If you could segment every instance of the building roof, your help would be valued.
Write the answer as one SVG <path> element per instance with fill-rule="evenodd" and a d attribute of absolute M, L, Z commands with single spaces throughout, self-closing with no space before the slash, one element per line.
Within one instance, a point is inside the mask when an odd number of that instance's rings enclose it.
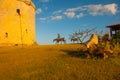
<path fill-rule="evenodd" d="M 35 10 L 35 6 L 34 3 L 30 0 L 16 0 L 19 1 L 24 2 L 26 4 L 33 7 Z"/>
<path fill-rule="evenodd" d="M 106 27 L 111 29 L 114 30 L 120 30 L 120 24 L 111 24 L 113 25 L 106 26 Z"/>

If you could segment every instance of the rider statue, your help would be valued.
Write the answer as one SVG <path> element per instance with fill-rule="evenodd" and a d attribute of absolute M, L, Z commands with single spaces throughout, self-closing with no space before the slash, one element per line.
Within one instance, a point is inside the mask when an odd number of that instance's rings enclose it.
<path fill-rule="evenodd" d="M 58 38 L 60 38 L 60 34 L 58 32 Z"/>

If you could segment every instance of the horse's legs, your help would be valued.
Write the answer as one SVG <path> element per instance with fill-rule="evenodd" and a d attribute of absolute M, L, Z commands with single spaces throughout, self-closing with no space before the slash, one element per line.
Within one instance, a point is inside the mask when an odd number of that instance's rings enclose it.
<path fill-rule="evenodd" d="M 56 40 L 56 44 L 58 44 L 60 42 Z"/>
<path fill-rule="evenodd" d="M 59 40 L 57 43 L 59 44 Z"/>
<path fill-rule="evenodd" d="M 64 44 L 66 44 L 66 41 L 64 41 Z"/>
<path fill-rule="evenodd" d="M 77 43 L 80 43 L 78 41 L 77 39 Z"/>

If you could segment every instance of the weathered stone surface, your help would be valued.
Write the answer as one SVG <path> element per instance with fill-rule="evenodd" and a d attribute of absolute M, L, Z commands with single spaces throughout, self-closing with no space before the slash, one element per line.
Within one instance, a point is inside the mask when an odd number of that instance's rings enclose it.
<path fill-rule="evenodd" d="M 0 42 L 1 46 L 3 44 L 25 44 L 30 45 L 34 43 L 35 41 L 36 43 L 35 30 L 35 7 L 33 3 L 32 4 L 31 0 L 0 0 Z"/>

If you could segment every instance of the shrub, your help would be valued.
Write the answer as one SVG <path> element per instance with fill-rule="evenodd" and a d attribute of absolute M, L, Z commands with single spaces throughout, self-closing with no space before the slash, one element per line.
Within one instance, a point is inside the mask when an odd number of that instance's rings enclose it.
<path fill-rule="evenodd" d="M 102 42 L 97 45 L 93 45 L 89 48 L 85 47 L 86 46 L 82 47 L 81 48 L 81 52 L 87 54 L 87 58 L 90 58 L 88 59 L 93 58 L 101 58 L 105 59 L 109 57 L 117 57 L 120 53 L 120 48 L 119 50 L 120 46 L 119 44 L 116 44 L 112 45 L 114 44 L 110 45 L 112 44 L 108 41 L 106 42 Z"/>
<path fill-rule="evenodd" d="M 112 56 L 116 57 L 116 56 L 120 55 L 120 44 L 118 43 L 116 44 L 114 44 L 112 48 L 113 51 Z"/>

